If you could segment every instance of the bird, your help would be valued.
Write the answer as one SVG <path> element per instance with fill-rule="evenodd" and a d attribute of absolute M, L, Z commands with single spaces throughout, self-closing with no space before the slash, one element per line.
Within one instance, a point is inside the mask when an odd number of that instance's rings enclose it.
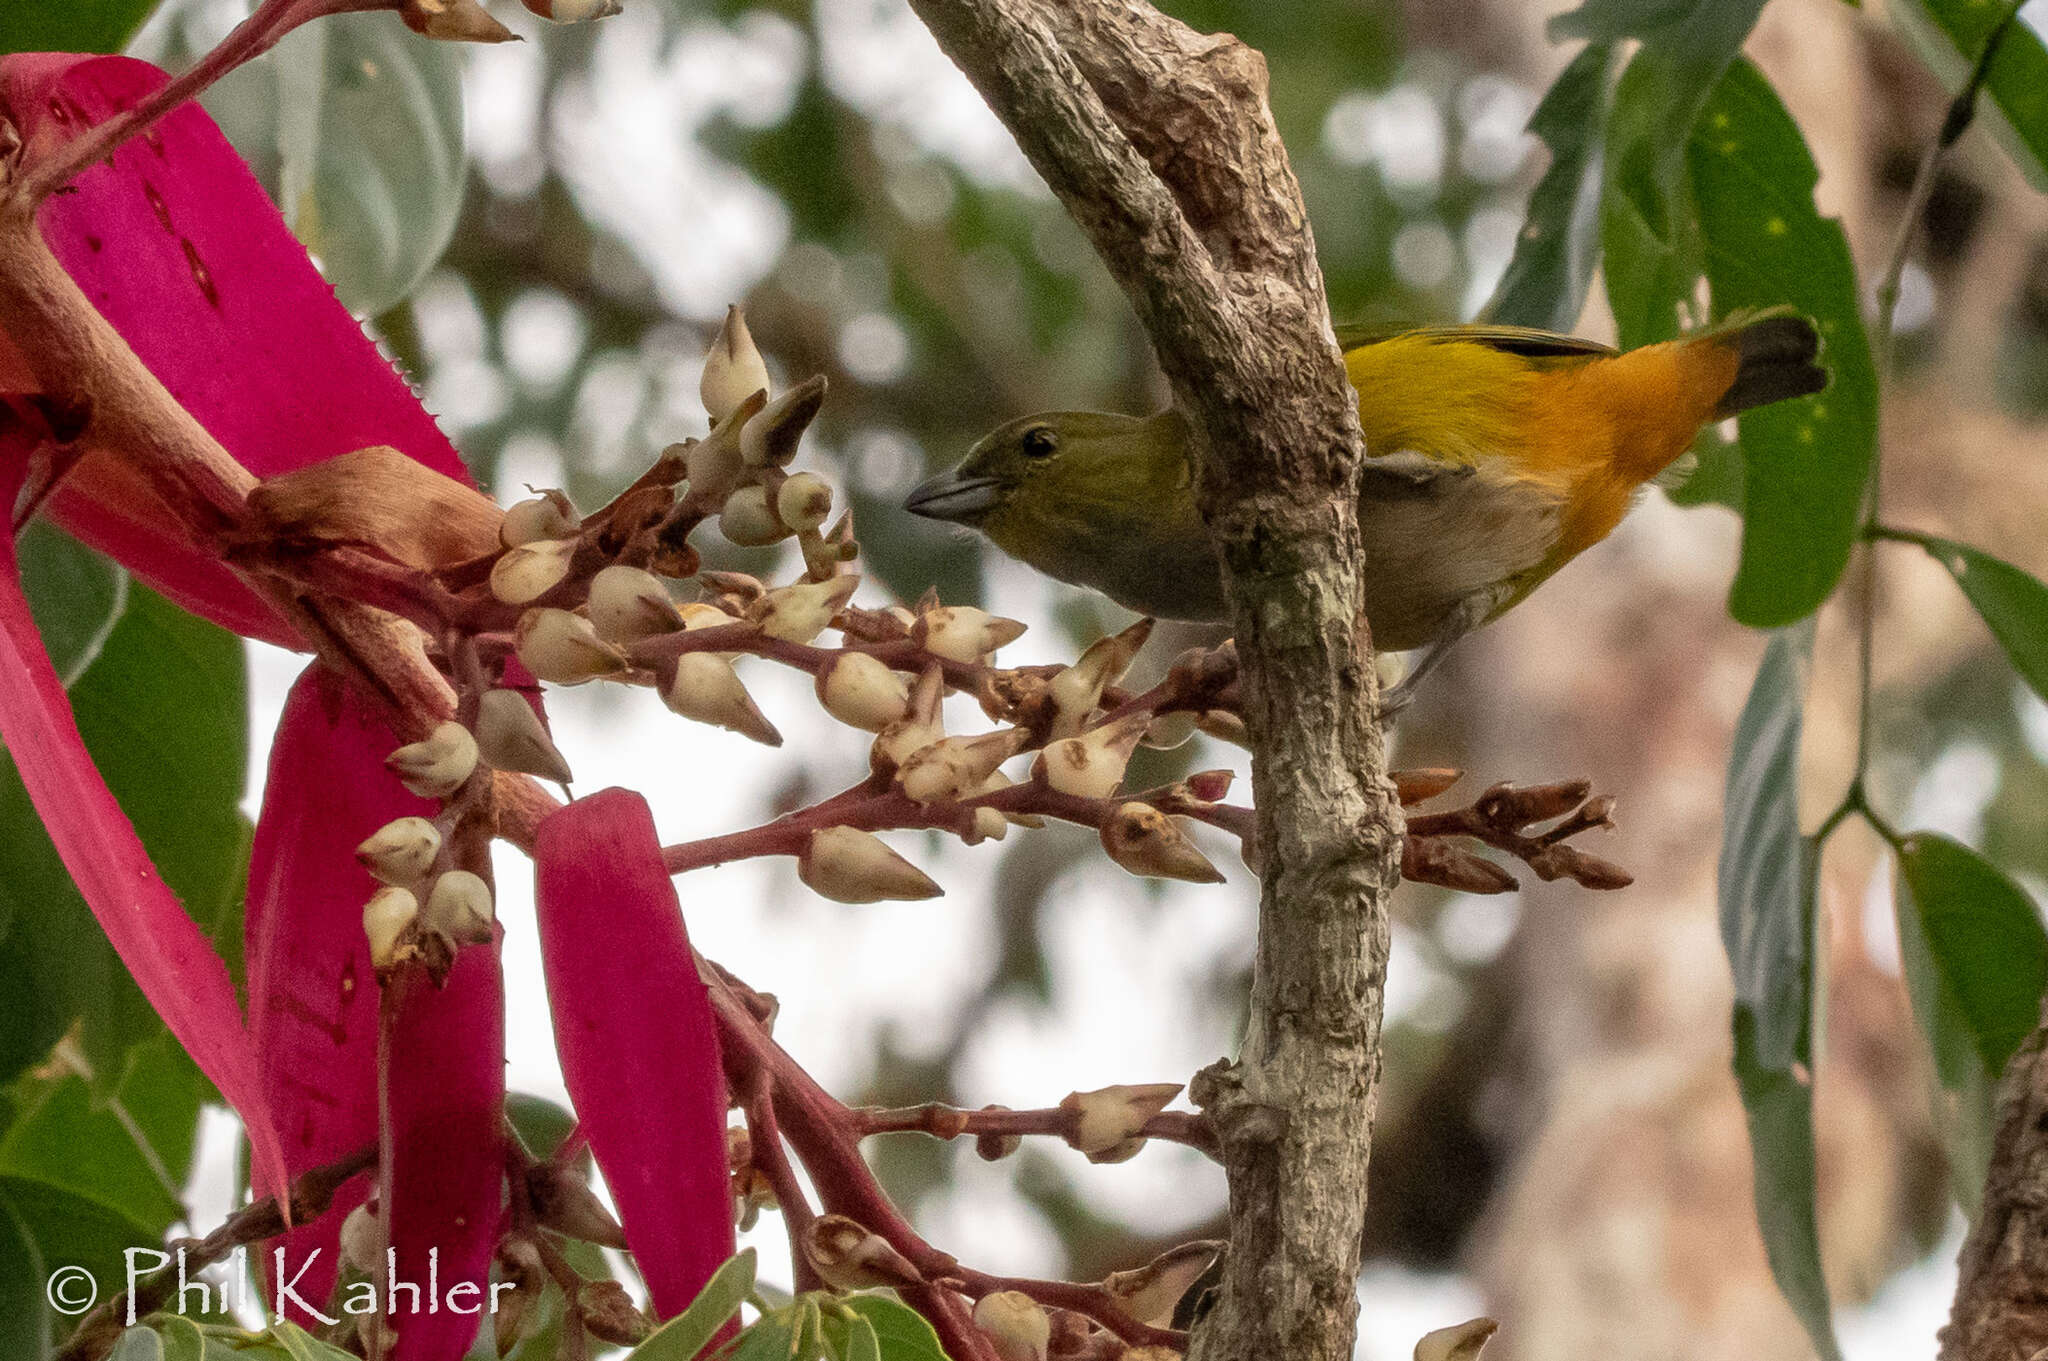
<path fill-rule="evenodd" d="M 1778 308 L 1732 315 L 1708 329 L 1624 352 L 1595 341 L 1527 328 L 1488 324 L 1422 327 L 1384 334 L 1340 326 L 1337 335 L 1365 439 L 1358 519 L 1364 551 L 1364 608 L 1374 646 L 1385 653 L 1420 650 L 1401 683 L 1382 696 L 1382 715 L 1398 712 L 1456 641 L 1515 606 L 1558 569 L 1616 529 L 1642 490 L 1688 453 L 1702 427 L 1763 405 L 1819 393 L 1828 382 L 1811 321 Z M 1009 421 L 980 440 L 957 465 L 920 483 L 903 504 L 917 516 L 972 528 L 1007 554 L 1056 579 L 1096 590 L 1139 614 L 1178 620 L 1221 620 L 1227 611 L 1218 556 L 1195 503 L 1188 420 L 1173 408 L 1145 417 L 1086 411 L 1046 412 Z"/>

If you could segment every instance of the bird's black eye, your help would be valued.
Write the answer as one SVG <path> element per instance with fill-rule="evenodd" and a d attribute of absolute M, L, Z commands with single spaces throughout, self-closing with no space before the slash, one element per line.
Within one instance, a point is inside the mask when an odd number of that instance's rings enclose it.
<path fill-rule="evenodd" d="M 1021 446 L 1026 455 L 1036 458 L 1045 457 L 1057 452 L 1059 445 L 1059 437 L 1049 426 L 1035 426 L 1025 432 L 1022 437 Z"/>

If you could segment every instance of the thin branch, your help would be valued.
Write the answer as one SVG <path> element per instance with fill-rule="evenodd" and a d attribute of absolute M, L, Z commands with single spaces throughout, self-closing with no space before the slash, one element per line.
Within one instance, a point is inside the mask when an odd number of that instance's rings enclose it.
<path fill-rule="evenodd" d="M 161 1309 L 177 1290 L 178 1283 L 229 1257 L 235 1250 L 284 1233 L 288 1226 L 276 1196 L 244 1206 L 204 1239 L 175 1241 L 166 1245 L 177 1259 L 138 1282 L 132 1296 L 132 1313 L 138 1319 Z M 290 1223 L 306 1224 L 325 1214 L 342 1185 L 377 1165 L 377 1149 L 373 1146 L 304 1173 L 294 1180 L 290 1194 Z M 103 1361 L 124 1331 L 131 1309 L 131 1295 L 123 1291 L 86 1315 L 54 1361 Z"/>

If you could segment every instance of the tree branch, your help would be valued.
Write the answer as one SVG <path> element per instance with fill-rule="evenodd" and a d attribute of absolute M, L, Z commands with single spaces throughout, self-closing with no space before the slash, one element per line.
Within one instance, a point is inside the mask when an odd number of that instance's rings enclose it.
<path fill-rule="evenodd" d="M 1200 36 L 1136 0 L 911 0 L 944 49 L 978 88 L 1091 241 L 1138 311 L 1181 408 L 1198 432 L 1200 506 L 1222 553 L 1242 669 L 1265 878 L 1250 1021 L 1241 1061 L 1209 1069 L 1196 1089 L 1219 1133 L 1232 1196 L 1230 1253 L 1217 1307 L 1195 1339 L 1194 1357 L 1331 1361 L 1350 1356 L 1388 941 L 1387 898 L 1395 882 L 1402 823 L 1385 772 L 1369 639 L 1362 624 L 1355 484 L 1362 447 L 1354 401 L 1332 339 L 1319 269 L 1297 185 L 1266 107 L 1263 59 L 1230 36 Z"/>

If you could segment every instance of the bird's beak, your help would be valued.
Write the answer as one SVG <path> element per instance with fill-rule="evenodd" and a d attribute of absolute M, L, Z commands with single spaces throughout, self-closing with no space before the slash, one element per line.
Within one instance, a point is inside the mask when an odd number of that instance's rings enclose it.
<path fill-rule="evenodd" d="M 1001 498 L 1001 487 L 997 480 L 992 477 L 963 475 L 957 468 L 933 476 L 916 487 L 904 501 L 905 509 L 924 518 L 971 525 L 997 507 Z"/>

